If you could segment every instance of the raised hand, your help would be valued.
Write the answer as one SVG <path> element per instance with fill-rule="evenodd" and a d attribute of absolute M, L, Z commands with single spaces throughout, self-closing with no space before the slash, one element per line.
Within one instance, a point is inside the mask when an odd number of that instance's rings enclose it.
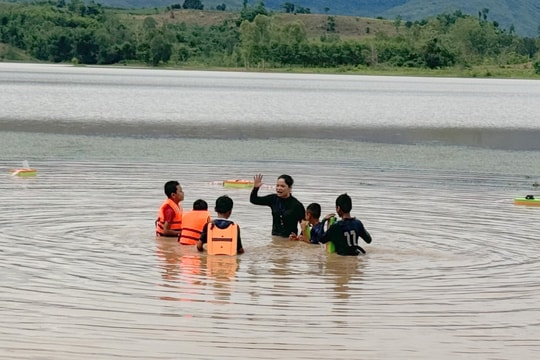
<path fill-rule="evenodd" d="M 253 179 L 254 179 L 254 188 L 258 188 L 263 184 L 262 179 L 263 179 L 263 175 L 261 174 L 256 174 Z"/>
<path fill-rule="evenodd" d="M 327 214 L 323 219 L 325 220 L 329 220 L 331 218 L 336 216 L 336 214 L 334 213 L 329 213 L 331 214 Z"/>

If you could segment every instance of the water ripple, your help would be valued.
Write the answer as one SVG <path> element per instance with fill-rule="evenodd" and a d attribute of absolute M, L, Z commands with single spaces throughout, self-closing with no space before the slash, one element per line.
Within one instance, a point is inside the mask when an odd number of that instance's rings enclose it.
<path fill-rule="evenodd" d="M 315 172 L 310 159 L 290 163 L 269 159 L 264 163 L 270 187 L 276 175 L 286 172 L 297 174 L 294 194 L 306 204 L 318 200 L 326 213 L 333 210 L 335 195 L 347 191 L 354 200 L 353 213 L 360 217 L 375 239 L 372 245 L 366 245 L 367 255 L 357 259 L 327 254 L 318 246 L 270 238 L 269 209 L 248 204 L 249 189 L 225 189 L 213 182 L 237 174 L 254 174 L 262 165 L 237 159 L 223 164 L 209 161 L 203 167 L 196 161 L 177 164 L 107 159 L 92 161 L 69 160 L 31 161 L 39 170 L 36 178 L 13 178 L 6 171 L 0 178 L 0 269 L 2 273 L 0 355 L 11 359 L 82 358 L 107 359 L 121 356 L 136 359 L 161 359 L 270 358 L 312 359 L 326 356 L 333 359 L 434 358 L 476 357 L 486 359 L 531 358 L 540 351 L 537 332 L 540 321 L 538 279 L 540 263 L 536 209 L 514 206 L 511 200 L 527 181 L 522 175 L 459 170 L 447 171 L 432 167 L 353 166 L 348 161 L 329 162 Z M 185 209 L 198 197 L 209 201 L 226 192 L 236 201 L 232 217 L 241 225 L 246 253 L 235 258 L 200 255 L 193 247 L 179 246 L 174 239 L 154 239 L 153 224 L 162 196 L 163 179 L 180 178 L 186 192 Z"/>

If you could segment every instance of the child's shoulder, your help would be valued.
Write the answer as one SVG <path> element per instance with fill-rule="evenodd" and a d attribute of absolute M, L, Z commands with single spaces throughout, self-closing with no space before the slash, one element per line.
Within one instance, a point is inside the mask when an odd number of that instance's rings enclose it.
<path fill-rule="evenodd" d="M 238 227 L 238 224 L 232 220 L 219 218 L 220 219 L 214 219 L 210 222 L 221 228 L 225 228 L 233 224 L 237 225 Z"/>

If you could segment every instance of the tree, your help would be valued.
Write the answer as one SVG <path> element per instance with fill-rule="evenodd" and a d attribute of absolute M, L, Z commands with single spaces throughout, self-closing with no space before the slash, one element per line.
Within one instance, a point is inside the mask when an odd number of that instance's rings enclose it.
<path fill-rule="evenodd" d="M 222 5 L 217 5 L 216 8 L 216 10 L 221 11 L 225 11 L 226 9 L 226 4 L 224 3 L 220 4 Z"/>
<path fill-rule="evenodd" d="M 489 8 L 483 8 L 481 11 L 481 15 L 484 21 L 488 20 L 487 19 L 487 16 L 489 12 Z"/>
<path fill-rule="evenodd" d="M 434 38 L 428 42 L 424 50 L 424 59 L 426 66 L 432 69 L 445 67 L 453 65 L 455 60 L 455 56 L 439 42 L 437 38 Z"/>
<path fill-rule="evenodd" d="M 336 30 L 336 24 L 335 17 L 333 16 L 328 16 L 327 20 L 327 24 L 326 31 L 329 32 L 335 32 Z"/>
<path fill-rule="evenodd" d="M 73 40 L 70 35 L 63 34 L 63 33 L 58 32 L 53 34 L 49 40 L 49 48 L 50 60 L 54 62 L 60 62 L 65 61 L 73 57 Z"/>
<path fill-rule="evenodd" d="M 142 25 L 144 30 L 147 31 L 152 31 L 156 29 L 157 27 L 157 21 L 152 17 L 148 17 L 150 16 L 146 17 L 145 18 Z"/>
<path fill-rule="evenodd" d="M 296 14 L 310 14 L 311 12 L 310 8 L 306 8 L 301 6 L 297 6 L 295 13 Z"/>
<path fill-rule="evenodd" d="M 540 75 L 540 61 L 536 61 L 533 65 L 533 66 L 535 70 L 535 74 L 536 74 Z"/>
<path fill-rule="evenodd" d="M 307 36 L 304 24 L 296 20 L 295 22 L 287 24 L 283 27 L 282 32 L 282 40 L 289 44 L 298 44 L 302 43 L 307 42 Z"/>
<path fill-rule="evenodd" d="M 258 63 L 265 60 L 263 52 L 271 40 L 271 36 L 275 33 L 270 17 L 258 14 L 252 22 L 247 21 L 243 21 L 240 27 L 240 34 L 241 44 L 245 65 L 248 66 L 253 63 Z"/>
<path fill-rule="evenodd" d="M 172 45 L 168 42 L 166 40 L 163 35 L 156 35 L 152 40 L 150 44 L 150 49 L 151 57 L 150 55 L 151 62 L 153 66 L 157 66 L 161 62 L 165 63 L 168 62 L 172 54 Z"/>
<path fill-rule="evenodd" d="M 285 11 L 287 13 L 294 13 L 295 8 L 295 4 L 294 4 L 290 2 L 287 2 L 281 5 L 281 6 Z"/>
<path fill-rule="evenodd" d="M 239 23 L 240 23 L 245 20 L 252 22 L 258 15 L 262 15 L 267 16 L 269 15 L 267 9 L 266 9 L 263 1 L 259 1 L 254 7 L 250 7 L 246 6 L 241 10 L 240 15 L 240 19 Z"/>
<path fill-rule="evenodd" d="M 396 32 L 400 33 L 399 32 L 400 26 L 401 26 L 402 18 L 400 15 L 397 15 L 393 23 L 394 23 L 395 29 L 396 27 Z"/>
<path fill-rule="evenodd" d="M 182 7 L 185 9 L 191 9 L 202 10 L 204 9 L 204 5 L 202 4 L 201 0 L 185 0 Z"/>

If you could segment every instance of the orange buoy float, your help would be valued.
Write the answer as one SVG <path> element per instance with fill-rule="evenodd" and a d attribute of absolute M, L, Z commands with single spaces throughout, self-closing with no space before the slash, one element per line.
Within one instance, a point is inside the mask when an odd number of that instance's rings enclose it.
<path fill-rule="evenodd" d="M 37 175 L 37 170 L 29 167 L 28 161 L 24 160 L 22 165 L 24 165 L 20 168 L 10 170 L 11 176 L 28 177 L 34 176 Z"/>
<path fill-rule="evenodd" d="M 540 206 L 540 198 L 535 198 L 534 195 L 526 195 L 528 196 L 514 198 L 514 203 L 515 205 L 534 206 Z"/>
<path fill-rule="evenodd" d="M 223 183 L 223 187 L 232 188 L 252 188 L 254 184 L 254 182 L 249 180 L 237 179 L 235 180 L 224 180 Z"/>

